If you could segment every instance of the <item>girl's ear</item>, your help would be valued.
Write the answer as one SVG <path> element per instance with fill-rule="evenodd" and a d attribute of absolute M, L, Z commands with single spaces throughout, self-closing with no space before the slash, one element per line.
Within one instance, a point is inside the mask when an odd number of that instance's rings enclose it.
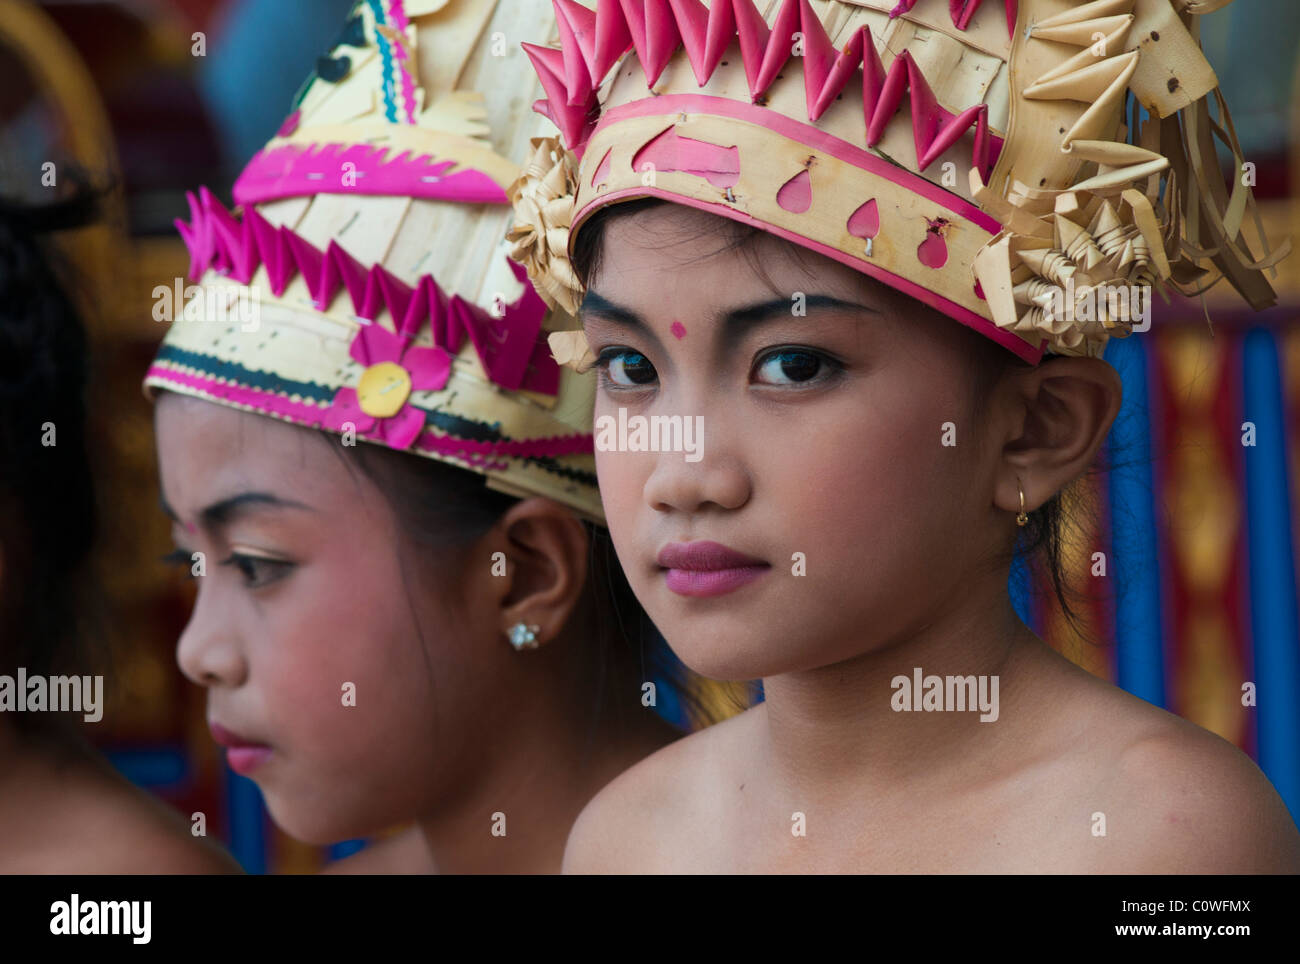
<path fill-rule="evenodd" d="M 587 531 L 580 519 L 565 507 L 549 499 L 535 496 L 520 502 L 505 513 L 494 528 L 493 541 L 503 544 L 505 575 L 499 597 L 499 630 L 506 635 L 518 624 L 538 627 L 533 633 L 536 645 L 541 645 L 558 636 L 582 598 L 588 575 L 589 541 Z"/>
<path fill-rule="evenodd" d="M 1113 366 L 1097 358 L 1059 356 L 1009 380 L 1017 387 L 1002 402 L 1017 407 L 1016 418 L 1010 423 L 1019 426 L 1007 435 L 1002 452 L 1004 469 L 1000 474 L 995 499 L 997 507 L 1013 512 L 1020 512 L 1020 492 L 1023 488 L 1025 512 L 1033 511 L 1088 470 L 1119 412 L 1122 399 L 1122 381 Z"/>

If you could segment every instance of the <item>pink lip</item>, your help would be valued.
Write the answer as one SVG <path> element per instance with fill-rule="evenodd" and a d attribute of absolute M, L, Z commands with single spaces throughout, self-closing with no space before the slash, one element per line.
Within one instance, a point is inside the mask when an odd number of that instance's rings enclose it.
<path fill-rule="evenodd" d="M 713 597 L 731 592 L 757 579 L 770 569 L 770 564 L 710 540 L 688 543 L 677 543 L 666 546 L 658 554 L 657 563 L 665 569 L 665 581 L 670 590 L 680 595 L 695 597 Z"/>
<path fill-rule="evenodd" d="M 226 748 L 227 762 L 232 770 L 241 775 L 245 775 L 260 766 L 268 760 L 274 751 L 270 746 L 249 741 L 230 731 L 215 722 L 210 722 L 210 730 L 215 741 Z"/>

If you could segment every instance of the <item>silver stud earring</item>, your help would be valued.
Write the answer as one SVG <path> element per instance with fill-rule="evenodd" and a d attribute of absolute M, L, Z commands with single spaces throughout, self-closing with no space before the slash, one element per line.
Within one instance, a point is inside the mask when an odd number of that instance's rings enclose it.
<path fill-rule="evenodd" d="M 534 625 L 526 625 L 520 622 L 510 628 L 508 634 L 511 643 L 517 651 L 536 649 L 539 645 L 536 639 L 536 633 L 540 630 L 540 626 Z"/>

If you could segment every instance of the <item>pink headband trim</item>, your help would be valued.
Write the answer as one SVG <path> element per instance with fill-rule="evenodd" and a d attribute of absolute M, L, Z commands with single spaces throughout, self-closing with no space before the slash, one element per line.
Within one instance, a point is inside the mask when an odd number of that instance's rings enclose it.
<path fill-rule="evenodd" d="M 244 169 L 232 188 L 235 203 L 245 206 L 291 197 L 315 195 L 319 193 L 398 196 L 466 203 L 506 204 L 509 200 L 503 188 L 483 172 L 469 167 L 447 174 L 457 163 L 454 159 L 436 161 L 428 154 L 414 156 L 407 150 L 385 161 L 391 149 L 363 144 L 287 145 L 257 152 Z"/>
<path fill-rule="evenodd" d="M 770 109 L 712 95 L 686 94 L 653 97 L 614 107 L 604 114 L 596 130 L 630 117 L 692 113 L 729 117 L 773 130 L 782 136 L 816 149 L 892 182 L 941 206 L 994 235 L 1004 228 L 998 221 L 963 198 L 906 169 L 890 163 L 813 126 L 798 121 Z"/>
<path fill-rule="evenodd" d="M 436 345 L 456 355 L 468 335 L 490 380 L 501 387 L 557 395 L 560 371 L 540 333 L 547 306 L 526 278 L 526 269 L 511 260 L 511 272 L 525 287 L 520 300 L 506 307 L 500 320 L 458 295 L 448 298 L 430 274 L 421 275 L 413 289 L 378 264 L 366 269 L 333 240 L 323 253 L 286 226 L 274 227 L 252 207 L 245 209 L 242 222 L 224 208 L 205 187 L 197 198 L 187 192 L 193 223 L 174 222 L 191 254 L 190 277 L 198 282 L 209 268 L 248 285 L 259 266 L 266 266 L 273 295 L 280 297 L 295 273 L 303 276 L 318 311 L 326 311 L 341 287 L 346 288 L 356 316 L 373 322 L 383 308 L 389 311 L 399 336 L 412 337 L 428 322 Z"/>
<path fill-rule="evenodd" d="M 305 427 L 320 428 L 329 407 L 293 401 L 281 395 L 241 386 L 216 378 L 197 375 L 153 364 L 147 373 L 146 380 L 166 383 L 187 390 L 186 394 L 195 394 L 280 417 Z M 425 430 L 411 446 L 425 452 L 464 458 L 477 465 L 486 456 L 535 457 L 554 457 L 594 453 L 594 435 L 582 434 L 535 439 L 492 442 L 460 439 Z M 507 465 L 498 463 L 487 467 L 502 469 Z"/>
<path fill-rule="evenodd" d="M 1039 364 L 1045 349 L 1044 344 L 1035 349 L 1019 337 L 997 326 L 987 319 L 925 288 L 869 262 L 857 259 L 847 253 L 754 218 L 725 204 L 688 198 L 654 187 L 638 186 L 606 194 L 585 206 L 573 221 L 572 231 L 576 233 L 582 221 L 597 208 L 625 199 L 656 197 L 735 220 L 761 229 L 781 238 L 829 257 L 890 286 L 924 303 L 996 342 L 1030 364 Z"/>

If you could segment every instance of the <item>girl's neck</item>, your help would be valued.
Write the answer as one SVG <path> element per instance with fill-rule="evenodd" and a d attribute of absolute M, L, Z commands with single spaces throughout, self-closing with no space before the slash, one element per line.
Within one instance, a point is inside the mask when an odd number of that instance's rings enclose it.
<path fill-rule="evenodd" d="M 978 767 L 1036 706 L 1034 695 L 1025 693 L 1026 670 L 1046 647 L 1017 617 L 1004 593 L 992 604 L 980 606 L 971 595 L 912 634 L 835 665 L 765 679 L 760 759 L 774 785 L 830 801 L 842 794 L 862 800 L 862 794 L 886 787 L 918 787 L 928 782 L 952 779 L 957 772 Z"/>
<path fill-rule="evenodd" d="M 551 697 L 551 711 L 533 715 L 510 736 L 508 751 L 481 762 L 474 788 L 442 811 L 419 820 L 438 873 L 559 873 L 570 828 L 587 802 L 617 775 L 682 735 L 648 708 L 615 736 L 599 726 L 594 730 L 583 721 L 576 726 L 569 707 Z"/>

